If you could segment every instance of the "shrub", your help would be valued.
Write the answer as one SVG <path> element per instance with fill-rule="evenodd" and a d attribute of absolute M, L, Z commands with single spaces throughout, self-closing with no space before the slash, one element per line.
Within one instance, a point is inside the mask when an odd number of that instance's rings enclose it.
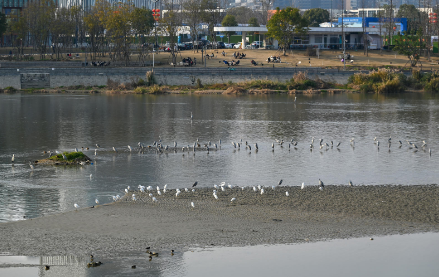
<path fill-rule="evenodd" d="M 196 87 L 198 88 L 202 88 L 203 86 L 201 80 L 198 78 L 196 82 L 197 83 Z"/>
<path fill-rule="evenodd" d="M 147 71 L 146 74 L 146 84 L 147 86 L 151 86 L 155 84 L 156 84 L 155 75 L 154 77 L 154 72 L 152 71 Z"/>
<path fill-rule="evenodd" d="M 164 93 L 165 91 L 158 85 L 152 85 L 154 86 L 150 87 L 149 93 L 154 94 Z"/>
<path fill-rule="evenodd" d="M 111 90 L 115 90 L 118 89 L 118 88 L 120 84 L 120 82 L 118 81 L 114 81 L 109 78 L 107 78 L 107 88 Z"/>
<path fill-rule="evenodd" d="M 425 84 L 424 89 L 425 90 L 431 92 L 439 92 L 439 79 L 438 77 L 434 77 L 436 78 L 433 78 L 428 82 Z"/>
<path fill-rule="evenodd" d="M 138 87 L 134 89 L 134 93 L 141 94 L 143 94 L 148 93 L 148 89 L 144 88 L 146 87 L 139 87 L 141 86 Z"/>
<path fill-rule="evenodd" d="M 9 86 L 4 89 L 5 91 L 14 92 L 18 90 L 14 88 L 15 87 Z"/>

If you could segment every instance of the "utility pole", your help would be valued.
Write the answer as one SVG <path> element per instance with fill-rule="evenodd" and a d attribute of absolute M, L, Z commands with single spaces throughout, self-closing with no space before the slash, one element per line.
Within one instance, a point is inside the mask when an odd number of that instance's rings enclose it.
<path fill-rule="evenodd" d="M 341 21 L 342 25 L 342 39 L 343 55 L 343 70 L 346 70 L 346 66 L 345 53 L 345 46 L 344 29 L 344 0 L 342 0 L 342 23 Z"/>

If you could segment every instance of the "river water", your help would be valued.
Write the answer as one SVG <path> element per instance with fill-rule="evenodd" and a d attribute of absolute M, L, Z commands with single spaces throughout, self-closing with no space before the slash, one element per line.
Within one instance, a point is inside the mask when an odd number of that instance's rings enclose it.
<path fill-rule="evenodd" d="M 200 187 L 226 182 L 236 185 L 276 185 L 281 178 L 286 186 L 298 186 L 303 182 L 307 185 L 318 185 L 319 178 L 327 185 L 347 184 L 351 180 L 356 185 L 400 184 L 409 185 L 438 183 L 439 171 L 438 148 L 439 97 L 431 94 L 401 94 L 388 96 L 371 94 L 301 95 L 294 102 L 294 96 L 284 95 L 240 96 L 205 95 L 56 95 L 8 94 L 0 97 L 0 222 L 30 218 L 74 209 L 73 204 L 78 203 L 81 207 L 94 205 L 96 197 L 102 203 L 111 202 L 113 195 L 121 194 L 128 185 L 133 188 L 142 185 L 162 186 L 168 183 L 168 188 L 189 187 L 197 180 Z M 82 147 L 91 149 L 83 152 L 93 159 L 93 165 L 81 166 L 36 166 L 32 171 L 28 162 L 49 156 L 43 151 L 73 151 Z M 177 142 L 179 150 L 162 153 L 129 151 L 127 146 L 137 147 L 138 141 L 148 145 L 160 140 L 165 145 L 173 146 Z M 201 144 L 221 142 L 221 147 L 214 151 L 182 152 L 180 147 L 194 144 L 197 138 Z M 252 150 L 234 147 L 231 142 L 241 142 L 251 144 Z M 320 149 L 319 139 L 331 146 Z M 292 139 L 298 143 L 296 148 L 287 146 Z M 414 142 L 418 148 L 410 148 L 406 140 Z M 314 148 L 310 150 L 311 137 L 315 137 Z M 15 164 L 11 164 L 12 154 L 15 154 Z M 380 143 L 379 148 L 374 140 L 375 136 Z M 285 142 L 282 148 L 276 140 Z M 96 144 L 100 145 L 95 157 Z M 117 154 L 112 151 L 113 146 L 118 150 Z M 255 152 L 254 143 L 260 147 Z M 340 148 L 334 147 L 341 141 Z M 422 147 L 424 140 L 428 146 Z M 388 140 L 391 136 L 390 148 Z"/>

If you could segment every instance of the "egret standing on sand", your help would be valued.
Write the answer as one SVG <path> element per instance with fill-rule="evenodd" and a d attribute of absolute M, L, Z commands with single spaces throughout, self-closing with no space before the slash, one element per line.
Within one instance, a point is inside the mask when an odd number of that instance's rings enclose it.
<path fill-rule="evenodd" d="M 99 201 L 96 197 L 95 202 L 98 206 L 99 202 Z"/>
<path fill-rule="evenodd" d="M 303 182 L 302 181 L 301 189 L 304 189 L 305 187 L 305 183 Z"/>
<path fill-rule="evenodd" d="M 74 205 L 75 209 L 78 209 L 79 207 L 79 205 L 75 203 Z"/>
<path fill-rule="evenodd" d="M 192 209 L 193 208 L 195 208 L 194 202 L 191 202 Z"/>

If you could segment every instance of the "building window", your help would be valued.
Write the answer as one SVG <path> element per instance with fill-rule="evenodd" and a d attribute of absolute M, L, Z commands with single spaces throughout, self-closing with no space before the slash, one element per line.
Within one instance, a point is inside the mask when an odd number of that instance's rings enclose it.
<path fill-rule="evenodd" d="M 322 36 L 315 36 L 315 43 L 323 43 L 323 39 Z"/>

